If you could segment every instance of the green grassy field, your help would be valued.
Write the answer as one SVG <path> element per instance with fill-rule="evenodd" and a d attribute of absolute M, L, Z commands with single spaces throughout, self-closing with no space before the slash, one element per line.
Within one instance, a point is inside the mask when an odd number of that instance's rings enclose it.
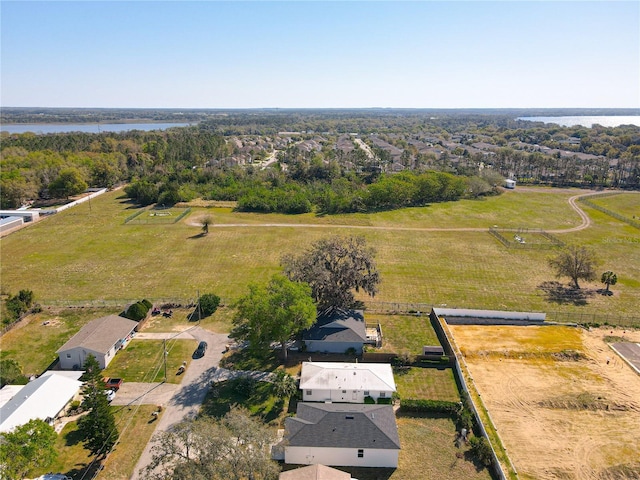
<path fill-rule="evenodd" d="M 121 378 L 126 382 L 160 382 L 164 380 L 163 340 L 134 339 L 122 350 L 118 354 L 103 372 L 103 376 Z M 185 360 L 188 365 L 191 361 L 191 356 L 197 345 L 197 340 L 182 340 L 175 339 L 166 341 L 167 357 L 167 383 L 180 383 L 181 377 L 174 374 Z"/>
<path fill-rule="evenodd" d="M 546 261 L 552 252 L 507 249 L 487 233 L 480 231 L 417 231 L 410 228 L 519 227 L 554 229 L 579 225 L 579 219 L 566 202 L 572 192 L 542 189 L 534 191 L 516 191 L 478 201 L 469 200 L 418 208 L 364 215 L 319 217 L 311 215 L 292 216 L 232 213 L 228 208 L 196 209 L 184 220 L 174 225 L 124 225 L 123 220 L 135 210 L 118 192 L 112 192 L 92 200 L 92 210 L 83 204 L 3 238 L 0 259 L 3 291 L 15 292 L 22 288 L 31 288 L 41 302 L 64 300 L 195 298 L 197 292 L 215 292 L 229 302 L 245 293 L 250 281 L 265 281 L 278 270 L 281 256 L 286 253 L 295 253 L 319 238 L 332 234 L 361 234 L 377 251 L 377 262 L 383 279 L 376 301 L 411 302 L 473 308 L 573 312 L 585 311 L 585 306 L 551 301 L 539 287 L 544 282 L 556 280 Z M 614 270 L 619 278 L 612 297 L 589 294 L 587 307 L 590 313 L 637 315 L 640 281 L 640 257 L 636 254 L 640 234 L 638 230 L 587 207 L 594 224 L 586 230 L 557 235 L 564 242 L 591 245 L 602 260 L 601 270 Z M 199 226 L 191 223 L 204 213 L 212 214 L 216 223 L 305 223 L 325 225 L 321 227 L 212 227 L 208 236 L 201 237 Z M 362 229 L 330 226 L 345 223 L 373 226 L 377 229 Z M 585 284 L 586 289 L 595 291 L 601 284 Z"/>
<path fill-rule="evenodd" d="M 635 218 L 640 220 L 640 193 L 636 192 L 629 192 L 611 196 L 593 197 L 588 199 L 595 204 L 631 219 Z"/>

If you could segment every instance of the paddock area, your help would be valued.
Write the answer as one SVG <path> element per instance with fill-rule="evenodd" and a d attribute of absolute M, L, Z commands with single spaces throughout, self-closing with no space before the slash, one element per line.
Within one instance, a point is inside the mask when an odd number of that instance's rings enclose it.
<path fill-rule="evenodd" d="M 449 328 L 461 350 L 482 400 L 490 414 L 500 437 L 521 479 L 561 479 L 565 480 L 608 479 L 640 479 L 640 376 L 608 346 L 620 342 L 634 344 L 640 342 L 640 331 L 606 328 L 586 330 L 580 328 L 556 326 L 484 326 L 450 325 Z"/>

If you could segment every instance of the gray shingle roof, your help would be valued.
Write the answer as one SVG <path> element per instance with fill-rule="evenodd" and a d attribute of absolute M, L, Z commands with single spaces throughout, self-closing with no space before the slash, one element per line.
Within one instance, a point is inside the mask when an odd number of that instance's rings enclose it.
<path fill-rule="evenodd" d="M 126 338 L 137 326 L 137 322 L 115 315 L 109 315 L 91 321 L 84 326 L 55 353 L 63 352 L 78 347 L 82 347 L 96 352 L 107 353 L 118 340 Z"/>
<path fill-rule="evenodd" d="M 400 449 L 400 444 L 395 417 L 392 405 L 342 404 L 329 404 L 298 402 L 297 417 L 290 417 L 285 420 L 285 428 L 288 445 L 293 446 L 355 448 Z"/>
<path fill-rule="evenodd" d="M 319 315 L 315 324 L 307 331 L 303 335 L 303 340 L 321 340 L 331 342 L 351 342 L 366 341 L 366 327 L 362 310 L 346 310 L 338 308 L 331 308 Z"/>

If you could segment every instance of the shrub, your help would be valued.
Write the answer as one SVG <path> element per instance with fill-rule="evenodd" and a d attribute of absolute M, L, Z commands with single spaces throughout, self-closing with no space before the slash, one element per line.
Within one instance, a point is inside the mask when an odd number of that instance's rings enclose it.
<path fill-rule="evenodd" d="M 490 466 L 493 462 L 493 454 L 489 443 L 485 437 L 475 437 L 475 436 L 470 439 L 471 451 L 474 457 L 485 466 Z"/>
<path fill-rule="evenodd" d="M 392 404 L 392 399 L 390 398 L 386 398 L 386 397 L 384 398 L 378 398 L 377 403 L 379 404 L 388 405 Z"/>
<path fill-rule="evenodd" d="M 453 416 L 457 416 L 461 408 L 460 403 L 456 402 L 436 400 L 427 400 L 403 399 L 401 402 L 401 407 L 404 411 L 413 412 L 420 412 L 441 413 Z"/>
<path fill-rule="evenodd" d="M 151 307 L 141 301 L 139 301 L 129 306 L 125 312 L 124 317 L 135 321 L 139 321 L 145 318 L 148 312 Z"/>
<path fill-rule="evenodd" d="M 212 293 L 208 293 L 201 296 L 199 300 L 200 307 L 201 313 L 204 317 L 212 315 L 217 309 L 220 303 L 220 297 Z"/>
<path fill-rule="evenodd" d="M 242 376 L 233 380 L 232 389 L 233 387 L 234 392 L 247 398 L 251 396 L 254 392 L 256 387 L 257 382 L 254 378 L 247 376 Z"/>
<path fill-rule="evenodd" d="M 356 351 L 354 347 L 349 347 L 345 352 L 346 355 L 352 356 L 356 355 Z"/>
<path fill-rule="evenodd" d="M 151 309 L 152 307 L 152 303 L 146 299 L 144 299 L 140 301 L 142 302 L 140 303 L 144 304 L 147 308 L 147 309 Z"/>
<path fill-rule="evenodd" d="M 367 404 L 375 404 L 375 400 L 370 396 L 366 396 L 364 399 L 364 403 Z"/>

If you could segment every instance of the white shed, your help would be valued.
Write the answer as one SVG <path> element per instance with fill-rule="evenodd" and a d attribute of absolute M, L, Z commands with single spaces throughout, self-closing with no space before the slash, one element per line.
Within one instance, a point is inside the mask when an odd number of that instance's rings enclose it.
<path fill-rule="evenodd" d="M 516 183 L 516 181 L 512 179 L 506 179 L 505 182 L 505 188 L 510 189 L 515 189 Z"/>

